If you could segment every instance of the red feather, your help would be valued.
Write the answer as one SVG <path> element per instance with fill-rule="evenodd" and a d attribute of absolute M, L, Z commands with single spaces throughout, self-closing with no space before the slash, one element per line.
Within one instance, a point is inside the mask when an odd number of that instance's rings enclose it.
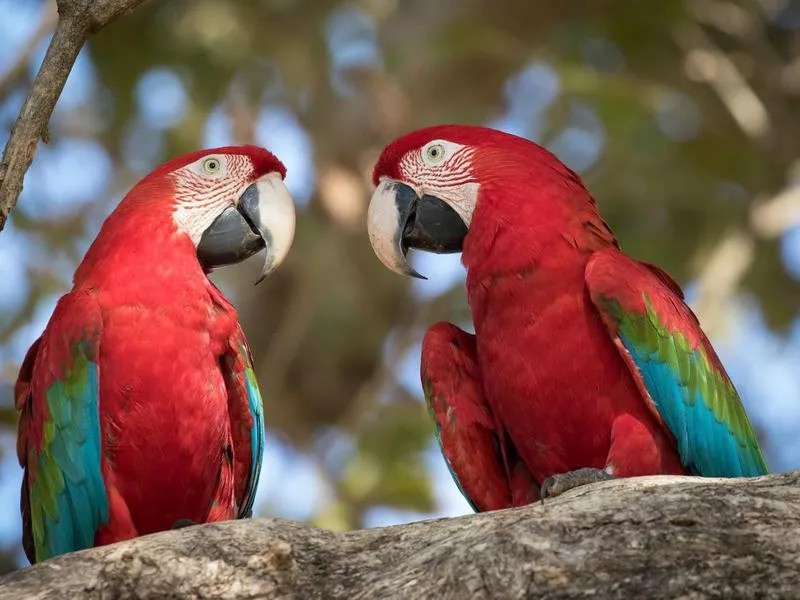
<path fill-rule="evenodd" d="M 462 491 L 478 511 L 492 510 L 532 502 L 538 499 L 538 487 L 512 447 L 508 445 L 506 432 L 495 417 L 483 394 L 476 354 L 475 337 L 448 323 L 439 323 L 429 329 L 423 342 L 421 375 L 429 408 L 436 422 L 443 453 Z"/>
<path fill-rule="evenodd" d="M 285 174 L 284 166 L 268 151 L 248 146 L 200 151 L 180 158 L 157 169 L 135 186 L 106 221 L 76 272 L 73 291 L 66 297 L 91 297 L 102 324 L 99 378 L 102 468 L 110 505 L 110 523 L 97 532 L 97 545 L 171 528 L 180 518 L 200 522 L 235 518 L 238 500 L 236 493 L 246 485 L 252 459 L 249 445 L 245 448 L 240 430 L 246 415 L 230 406 L 224 362 L 237 359 L 231 344 L 244 341 L 235 311 L 207 277 L 197 259 L 195 247 L 187 235 L 179 232 L 172 217 L 172 182 L 165 174 L 210 153 L 246 153 L 254 163 L 252 179 L 272 170 Z M 21 449 L 41 438 L 41 422 L 25 419 L 31 403 L 31 385 L 44 389 L 51 383 L 43 374 L 60 370 L 58 356 L 42 354 L 38 340 L 28 352 L 15 388 L 16 405 L 22 412 L 19 441 Z M 90 317 L 83 310 L 55 313 L 42 339 Z"/>
<path fill-rule="evenodd" d="M 481 187 L 478 205 L 464 245 L 463 260 L 468 269 L 467 291 L 475 322 L 479 357 L 486 394 L 518 450 L 539 484 L 547 477 L 585 467 L 608 468 L 618 475 L 631 475 L 684 472 L 670 436 L 647 408 L 635 383 L 586 291 L 585 268 L 594 251 L 618 246 L 614 236 L 596 212 L 595 203 L 578 178 L 572 172 L 565 176 L 556 158 L 533 149 L 500 166 L 488 184 Z"/>
<path fill-rule="evenodd" d="M 585 271 L 593 252 L 618 247 L 618 242 L 596 210 L 596 204 L 579 177 L 545 149 L 522 138 L 485 128 L 446 126 L 415 131 L 390 145 L 377 163 L 373 176 L 376 183 L 383 176 L 398 178 L 402 156 L 437 138 L 473 147 L 469 178 L 479 183 L 478 201 L 463 246 L 462 260 L 468 271 L 467 291 L 476 331 L 473 381 L 481 381 L 481 403 L 473 401 L 473 393 L 453 388 L 446 396 L 453 410 L 479 407 L 493 416 L 492 432 L 502 431 L 539 486 L 549 476 L 587 467 L 608 470 L 620 476 L 684 472 L 671 437 L 643 401 L 641 393 L 592 302 L 586 287 Z M 442 445 L 460 479 L 496 481 L 499 468 L 496 458 L 478 457 L 477 445 L 471 454 L 457 455 L 467 447 L 462 429 L 456 443 L 443 438 Z M 443 383 L 455 381 L 452 372 L 463 359 L 442 347 L 439 359 L 430 350 L 423 359 L 423 372 L 438 360 Z M 675 287 L 663 271 L 651 269 L 666 286 Z M 505 495 L 504 484 L 494 484 Z M 474 414 L 469 422 L 482 423 Z M 436 419 L 444 423 L 441 408 Z"/>
<path fill-rule="evenodd" d="M 154 169 L 143 181 L 162 178 L 166 174 L 172 172 L 189 164 L 207 155 L 213 154 L 244 155 L 249 157 L 253 165 L 253 172 L 250 178 L 254 180 L 261 176 L 270 172 L 278 172 L 283 179 L 286 174 L 285 166 L 278 158 L 266 149 L 253 145 L 241 145 L 239 146 L 230 146 L 199 150 L 178 157 Z"/>

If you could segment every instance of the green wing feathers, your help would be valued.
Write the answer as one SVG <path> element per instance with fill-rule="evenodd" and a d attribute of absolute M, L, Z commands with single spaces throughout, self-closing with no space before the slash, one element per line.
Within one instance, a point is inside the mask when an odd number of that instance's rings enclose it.
<path fill-rule="evenodd" d="M 265 434 L 265 429 L 262 397 L 256 379 L 251 356 L 241 329 L 237 328 L 236 334 L 232 337 L 229 352 L 223 360 L 223 372 L 228 392 L 235 465 L 235 491 L 238 507 L 237 514 L 239 518 L 251 517 L 262 465 Z"/>
<path fill-rule="evenodd" d="M 727 477 L 760 475 L 768 472 L 753 429 L 737 392 L 693 313 L 684 302 L 678 286 L 662 271 L 635 261 L 614 250 L 597 253 L 587 268 L 587 285 L 592 299 L 643 393 L 650 408 L 673 435 L 683 464 L 690 471 L 698 475 Z"/>
<path fill-rule="evenodd" d="M 17 384 L 17 404 L 21 411 L 19 445 L 20 462 L 25 469 L 22 498 L 25 549 L 31 563 L 65 553 L 93 546 L 97 529 L 108 522 L 109 506 L 101 466 L 101 432 L 99 410 L 99 367 L 97 362 L 100 330 L 99 310 L 90 298 L 70 294 L 61 300 L 45 333 L 28 354 Z"/>

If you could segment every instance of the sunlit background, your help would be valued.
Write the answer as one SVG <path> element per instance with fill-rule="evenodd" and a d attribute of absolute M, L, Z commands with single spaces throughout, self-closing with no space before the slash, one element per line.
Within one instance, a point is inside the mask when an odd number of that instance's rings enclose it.
<path fill-rule="evenodd" d="M 266 406 L 268 441 L 256 513 L 302 520 L 333 529 L 371 527 L 471 512 L 447 473 L 423 405 L 418 375 L 419 343 L 427 325 L 444 318 L 470 326 L 459 257 L 416 254 L 415 265 L 430 280 L 410 282 L 384 269 L 373 256 L 365 231 L 370 169 L 382 146 L 404 131 L 441 122 L 487 124 L 545 144 L 585 178 L 624 248 L 637 258 L 660 264 L 682 283 L 737 386 L 761 438 L 771 470 L 800 468 L 800 186 L 800 3 L 787 0 L 618 0 L 614 1 L 410 0 L 164 0 L 147 4 L 94 37 L 80 55 L 51 121 L 49 144 L 40 146 L 15 212 L 0 237 L 0 439 L 0 570 L 24 565 L 18 508 L 21 473 L 14 453 L 15 416 L 11 391 L 23 353 L 44 328 L 58 297 L 70 288 L 72 273 L 106 215 L 137 180 L 163 161 L 196 148 L 255 142 L 275 152 L 288 167 L 287 183 L 299 205 L 297 240 L 285 265 L 265 283 L 254 288 L 259 259 L 215 273 L 214 278 L 237 306 L 251 345 Z M 54 1 L 0 0 L 0 143 L 4 143 L 47 46 L 55 19 Z"/>

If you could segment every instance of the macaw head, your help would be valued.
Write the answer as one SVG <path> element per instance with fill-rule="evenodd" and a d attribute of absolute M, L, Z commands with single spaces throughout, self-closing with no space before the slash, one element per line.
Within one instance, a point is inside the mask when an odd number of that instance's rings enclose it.
<path fill-rule="evenodd" d="M 406 256 L 410 248 L 437 253 L 461 252 L 470 232 L 475 229 L 492 230 L 521 223 L 528 228 L 544 223 L 553 224 L 553 219 L 567 214 L 571 195 L 579 202 L 592 201 L 579 178 L 552 154 L 529 140 L 489 128 L 470 126 L 446 125 L 417 130 L 395 140 L 382 151 L 373 172 L 373 182 L 377 187 L 372 197 L 368 212 L 368 234 L 376 255 L 386 267 L 398 273 L 423 278 L 408 263 Z"/>
<path fill-rule="evenodd" d="M 295 207 L 289 192 L 284 183 L 285 167 L 273 154 L 258 146 L 244 145 L 201 150 L 174 159 L 154 170 L 133 188 L 116 211 L 122 219 L 140 212 L 153 212 L 155 208 L 164 209 L 180 235 L 185 233 L 194 245 L 199 262 L 207 273 L 216 267 L 237 263 L 265 248 L 265 260 L 259 282 L 284 260 L 293 242 L 295 226 Z"/>

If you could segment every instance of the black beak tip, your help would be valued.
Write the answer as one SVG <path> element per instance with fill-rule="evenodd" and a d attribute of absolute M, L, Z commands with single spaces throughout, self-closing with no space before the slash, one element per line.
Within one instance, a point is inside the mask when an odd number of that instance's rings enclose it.
<path fill-rule="evenodd" d="M 400 251 L 403 258 L 405 269 L 405 274 L 416 279 L 427 280 L 427 278 L 421 274 L 415 269 L 412 267 L 408 260 L 408 253 L 410 249 L 404 238 L 400 238 Z"/>

